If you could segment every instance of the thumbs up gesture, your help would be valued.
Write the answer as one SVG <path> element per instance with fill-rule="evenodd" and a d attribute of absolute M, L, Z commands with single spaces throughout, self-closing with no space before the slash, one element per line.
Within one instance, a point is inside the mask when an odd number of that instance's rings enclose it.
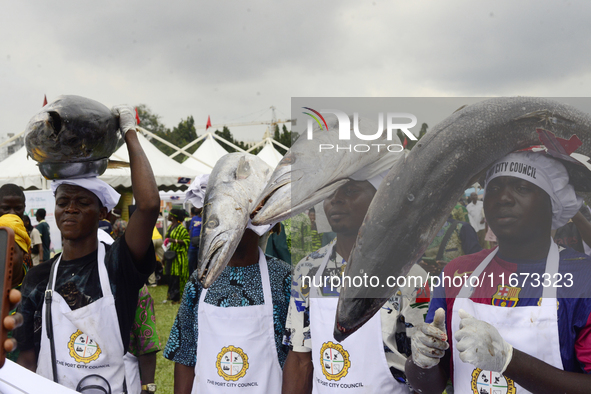
<path fill-rule="evenodd" d="M 411 339 L 412 357 L 414 363 L 421 368 L 428 369 L 436 366 L 444 355 L 449 346 L 447 339 L 445 324 L 445 311 L 440 307 L 435 313 L 433 322 L 429 324 L 425 323 L 419 325 L 417 330 Z"/>
<path fill-rule="evenodd" d="M 460 322 L 460 329 L 453 335 L 458 342 L 457 348 L 461 360 L 484 370 L 503 373 L 507 367 L 512 358 L 514 348 L 503 339 L 495 327 L 483 321 L 476 319 L 460 308 L 459 312 Z"/>

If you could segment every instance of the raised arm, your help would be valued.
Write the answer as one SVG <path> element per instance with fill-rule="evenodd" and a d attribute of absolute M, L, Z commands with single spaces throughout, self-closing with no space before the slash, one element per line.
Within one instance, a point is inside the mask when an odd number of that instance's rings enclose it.
<path fill-rule="evenodd" d="M 160 200 L 157 185 L 148 159 L 140 144 L 137 134 L 134 111 L 131 107 L 123 106 L 116 106 L 111 110 L 120 118 L 120 127 L 127 145 L 130 160 L 132 187 L 136 205 L 136 209 L 128 224 L 126 233 L 134 236 L 125 237 L 125 241 L 136 263 L 142 261 L 152 242 L 152 232 L 157 220 L 160 207 Z"/>

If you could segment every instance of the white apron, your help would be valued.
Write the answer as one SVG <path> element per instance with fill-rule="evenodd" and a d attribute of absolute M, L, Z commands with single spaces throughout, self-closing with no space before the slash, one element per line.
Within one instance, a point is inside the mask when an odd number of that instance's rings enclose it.
<path fill-rule="evenodd" d="M 271 290 L 266 258 L 259 247 L 259 264 L 265 304 L 242 307 L 219 307 L 205 303 L 207 289 L 203 289 L 200 297 L 198 309 L 198 327 L 197 358 L 192 393 L 225 393 L 229 392 L 252 393 L 281 393 L 282 371 L 278 360 L 274 332 L 273 309 Z"/>
<path fill-rule="evenodd" d="M 333 332 L 338 301 L 338 297 L 322 297 L 320 288 L 316 287 L 317 297 L 310 296 L 310 332 L 312 340 L 312 357 L 314 370 L 313 389 L 313 394 L 328 393 L 409 393 L 408 386 L 395 380 L 390 371 L 385 355 L 382 334 L 380 312 L 375 315 L 358 330 L 340 344 L 334 339 Z M 320 283 L 322 276 L 333 250 L 328 250 L 315 276 L 313 283 Z"/>
<path fill-rule="evenodd" d="M 492 325 L 496 328 L 504 340 L 519 350 L 543 361 L 559 369 L 563 369 L 558 333 L 556 287 L 550 286 L 543 288 L 542 300 L 539 306 L 528 306 L 506 307 L 476 303 L 468 299 L 474 289 L 464 286 L 455 300 L 452 313 L 452 337 L 459 329 L 460 320 L 458 313 L 461 308 L 476 318 Z M 456 393 L 516 393 L 520 394 L 530 393 L 508 378 L 496 372 L 484 371 L 460 360 L 457 342 L 453 349 L 454 389 Z M 559 253 L 557 245 L 552 241 L 546 264 L 546 272 L 553 278 L 559 267 Z M 498 250 L 498 246 L 482 262 L 471 275 L 477 277 L 483 272 Z"/>
<path fill-rule="evenodd" d="M 58 383 L 70 388 L 75 389 L 83 378 L 92 374 L 99 375 L 108 382 L 113 394 L 124 393 L 125 370 L 123 360 L 124 353 L 116 310 L 107 272 L 104 262 L 105 250 L 103 243 L 98 242 L 98 268 L 102 297 L 86 306 L 72 311 L 62 296 L 53 290 L 55 286 L 55 274 L 48 286 L 47 291 L 52 291 L 52 299 L 51 308 L 57 365 L 57 375 Z M 38 361 L 37 373 L 53 381 L 50 345 L 45 325 L 46 307 L 45 302 L 42 309 L 43 322 L 42 327 L 41 346 Z M 93 377 L 82 381 L 83 386 L 103 383 Z M 57 275 L 61 254 L 54 266 Z"/>

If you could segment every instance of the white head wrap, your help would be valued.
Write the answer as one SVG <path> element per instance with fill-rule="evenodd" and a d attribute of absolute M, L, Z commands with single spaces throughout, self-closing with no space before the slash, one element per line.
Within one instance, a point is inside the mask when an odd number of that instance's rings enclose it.
<path fill-rule="evenodd" d="M 554 159 L 541 152 L 518 152 L 512 153 L 497 161 L 487 172 L 485 187 L 493 179 L 500 176 L 510 176 L 526 180 L 539 187 L 549 195 L 552 203 L 552 229 L 556 229 L 566 224 L 579 210 L 583 202 L 582 198 L 576 195 L 573 187 L 569 182 L 569 176 L 565 167 L 560 161 Z"/>
<path fill-rule="evenodd" d="M 203 206 L 209 178 L 209 174 L 205 174 L 197 177 L 191 184 L 186 192 L 186 196 L 185 201 L 190 201 L 194 206 L 198 208 L 202 208 Z M 257 235 L 261 236 L 271 229 L 270 228 L 274 225 L 267 225 L 257 226 L 253 225 L 249 217 L 249 220 L 246 228 L 254 231 Z"/>
<path fill-rule="evenodd" d="M 385 178 L 389 171 L 389 169 L 388 169 L 375 176 L 368 179 L 366 180 L 371 183 L 373 187 L 377 190 L 382 182 Z"/>
<path fill-rule="evenodd" d="M 110 185 L 96 177 L 89 177 L 85 178 L 65 179 L 51 181 L 51 186 L 54 196 L 58 187 L 63 184 L 73 185 L 81 187 L 95 194 L 99 199 L 104 207 L 105 207 L 110 211 L 116 206 L 120 198 L 120 194 L 113 189 Z"/>

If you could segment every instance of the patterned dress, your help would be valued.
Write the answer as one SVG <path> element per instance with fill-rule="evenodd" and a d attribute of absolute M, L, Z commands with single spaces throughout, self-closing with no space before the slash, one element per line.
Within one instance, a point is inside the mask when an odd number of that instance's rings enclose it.
<path fill-rule="evenodd" d="M 186 284 L 189 277 L 188 256 L 188 250 L 190 242 L 190 237 L 184 225 L 178 224 L 173 228 L 172 226 L 168 229 L 166 237 L 172 239 L 168 249 L 176 251 L 176 258 L 173 260 L 169 271 L 165 273 L 170 275 L 170 279 L 168 297 L 170 300 L 179 301 L 182 296 L 182 292 Z M 172 242 L 172 240 L 183 241 L 179 243 Z"/>

